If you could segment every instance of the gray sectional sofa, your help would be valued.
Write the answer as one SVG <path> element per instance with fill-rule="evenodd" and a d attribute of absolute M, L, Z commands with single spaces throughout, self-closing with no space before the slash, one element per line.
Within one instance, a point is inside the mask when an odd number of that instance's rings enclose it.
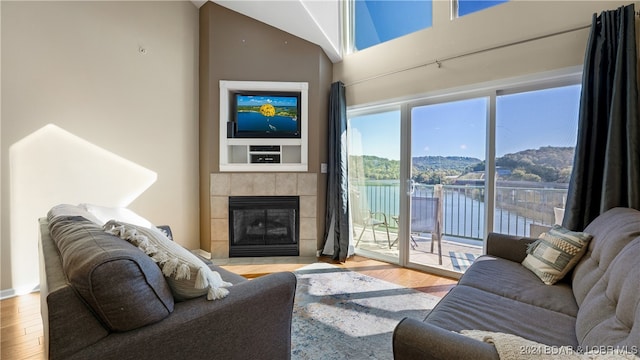
<path fill-rule="evenodd" d="M 219 273 L 223 280 L 233 283 L 227 296 L 221 299 L 210 301 L 204 296 L 182 301 L 175 300 L 158 266 L 146 254 L 130 243 L 104 231 L 101 225 L 89 220 L 91 216 L 80 211 L 68 213 L 55 207 L 46 218 L 40 219 L 40 233 L 41 309 L 44 327 L 46 353 L 49 359 L 155 359 L 289 359 L 291 355 L 291 326 L 296 277 L 291 273 L 286 272 L 267 275 L 249 281 L 242 277 L 209 263 L 208 267 Z"/>
<path fill-rule="evenodd" d="M 615 349 L 638 356 L 640 349 L 640 211 L 615 207 L 596 218 L 583 232 L 593 235 L 585 253 L 570 274 L 553 285 L 545 285 L 536 275 L 521 264 L 527 255 L 527 247 L 534 239 L 492 234 L 487 238 L 487 255 L 481 257 L 467 270 L 458 283 L 437 305 L 423 321 L 408 318 L 398 323 L 393 335 L 393 347 L 394 359 L 468 359 L 479 360 L 500 358 L 495 345 L 460 334 L 466 330 L 482 330 L 490 332 L 510 334 L 538 343 L 550 345 L 551 352 L 564 346 L 579 352 L 590 351 L 594 353 Z M 522 346 L 522 357 L 541 350 Z"/>

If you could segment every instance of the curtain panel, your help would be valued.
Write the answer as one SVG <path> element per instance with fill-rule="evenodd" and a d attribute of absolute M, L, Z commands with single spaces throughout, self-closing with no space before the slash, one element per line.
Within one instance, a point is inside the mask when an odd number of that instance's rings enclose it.
<path fill-rule="evenodd" d="M 605 11 L 598 15 L 594 14 L 585 56 L 579 114 L 578 134 L 572 176 L 570 180 L 563 226 L 572 230 L 582 230 L 598 215 L 613 207 L 628 207 L 640 209 L 640 122 L 638 106 L 638 62 L 635 31 L 635 10 L 632 4 L 612 11 Z"/>
<path fill-rule="evenodd" d="M 325 230 L 325 243 L 323 254 L 332 256 L 333 260 L 344 262 L 348 256 L 352 255 L 348 205 L 347 142 L 347 120 L 345 87 L 342 82 L 336 82 L 331 85 L 329 101 L 329 141 L 328 178 L 326 203 Z"/>

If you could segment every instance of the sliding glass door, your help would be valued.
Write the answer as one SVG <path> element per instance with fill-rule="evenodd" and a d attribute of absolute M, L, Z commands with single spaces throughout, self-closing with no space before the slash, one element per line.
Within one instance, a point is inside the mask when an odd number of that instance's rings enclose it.
<path fill-rule="evenodd" d="M 484 250 L 484 240 L 490 231 L 514 235 L 535 237 L 555 224 L 561 223 L 576 139 L 580 84 L 580 73 L 572 73 L 557 78 L 513 83 L 397 103 L 393 106 L 349 110 L 349 181 L 354 240 L 358 254 L 451 276 L 461 274 Z"/>
<path fill-rule="evenodd" d="M 350 111 L 348 118 L 349 185 L 350 209 L 356 254 L 394 263 L 399 263 L 398 222 L 400 207 L 400 119 L 401 111 L 397 106 L 379 109 L 372 109 L 362 112 Z"/>
<path fill-rule="evenodd" d="M 482 253 L 484 230 L 484 218 L 486 132 L 488 99 L 484 96 L 462 100 L 412 106 L 410 110 L 410 124 L 411 142 L 409 159 L 410 163 L 409 214 L 409 244 L 406 263 L 440 269 L 445 272 L 462 271 Z"/>

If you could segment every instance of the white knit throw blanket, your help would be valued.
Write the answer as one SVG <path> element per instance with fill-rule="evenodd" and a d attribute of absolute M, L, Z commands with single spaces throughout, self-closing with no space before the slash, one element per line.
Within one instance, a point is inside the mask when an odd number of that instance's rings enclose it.
<path fill-rule="evenodd" d="M 601 360 L 616 360 L 625 359 L 636 360 L 639 358 L 633 354 L 605 347 L 597 347 L 586 349 L 582 353 L 581 349 L 574 349 L 570 346 L 551 346 L 531 341 L 515 335 L 510 334 L 477 330 L 462 330 L 460 333 L 471 338 L 488 343 L 493 344 L 497 351 L 501 360 L 538 360 L 543 359 L 556 360 L 584 360 L 588 359 Z M 627 349 L 630 352 L 635 349 Z"/>

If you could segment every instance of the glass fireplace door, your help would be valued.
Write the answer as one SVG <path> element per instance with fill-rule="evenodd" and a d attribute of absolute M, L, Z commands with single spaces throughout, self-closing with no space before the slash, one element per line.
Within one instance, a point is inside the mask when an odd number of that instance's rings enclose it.
<path fill-rule="evenodd" d="M 299 197 L 278 197 L 250 196 L 248 197 L 229 197 L 229 209 L 230 219 L 229 223 L 230 245 L 230 257 L 287 256 L 299 256 L 299 240 Z"/>

